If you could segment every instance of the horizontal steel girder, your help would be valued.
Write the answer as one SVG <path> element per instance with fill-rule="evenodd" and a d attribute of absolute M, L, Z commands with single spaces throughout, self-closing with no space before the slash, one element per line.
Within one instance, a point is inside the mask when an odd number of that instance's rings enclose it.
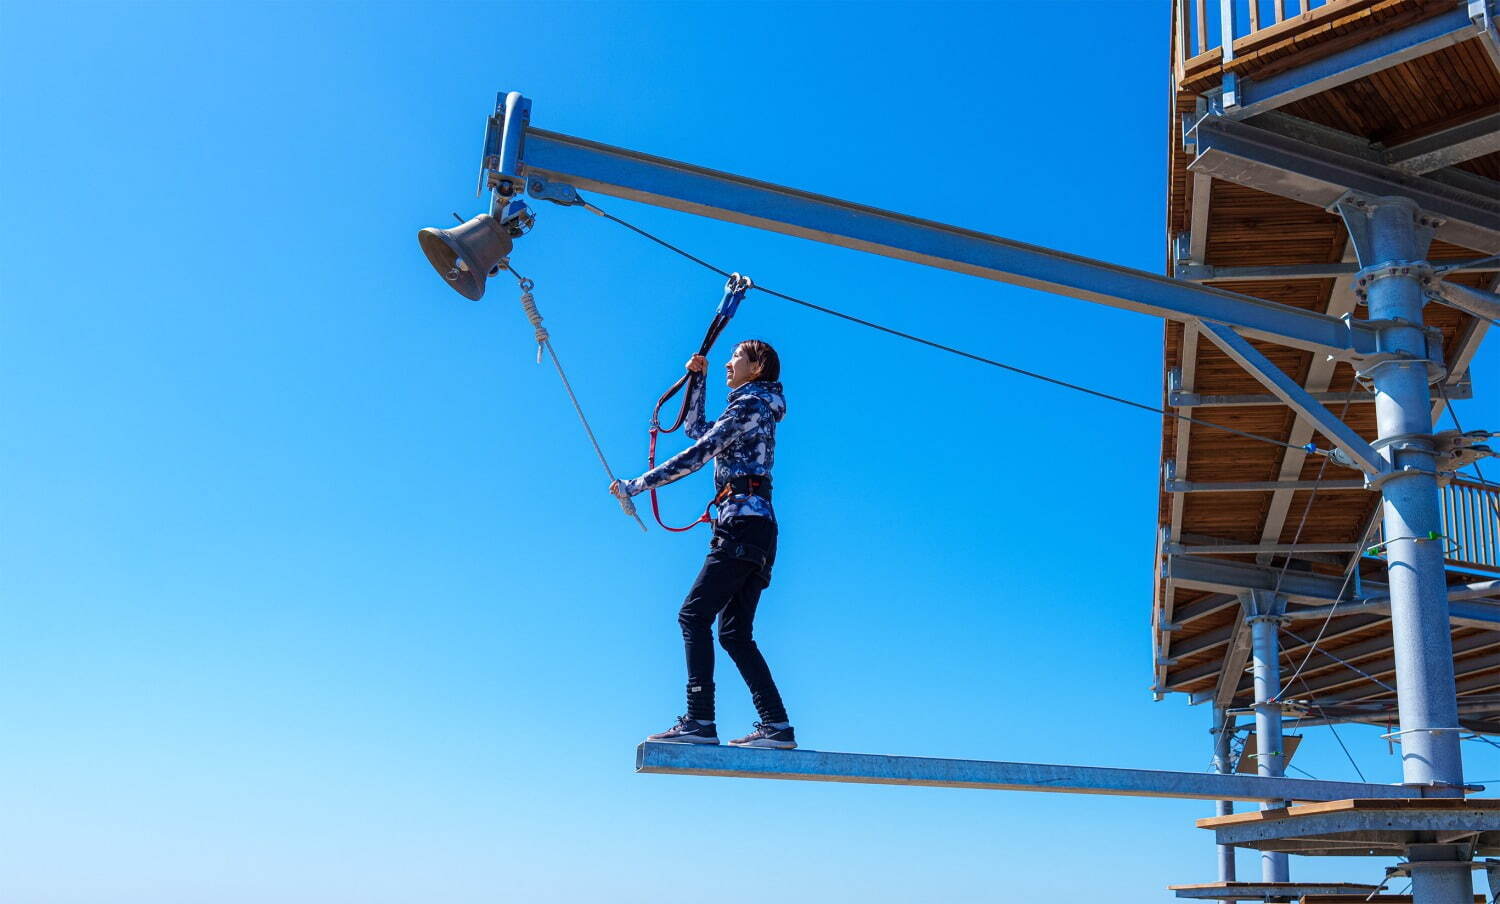
<path fill-rule="evenodd" d="M 1188 170 L 1327 209 L 1348 191 L 1370 196 L 1404 196 L 1415 202 L 1424 213 L 1442 220 L 1434 234 L 1445 241 L 1489 253 L 1500 251 L 1500 200 L 1426 177 L 1405 174 L 1388 166 L 1215 115 L 1207 115 L 1193 127 L 1190 139 L 1196 147 L 1196 156 Z"/>
<path fill-rule="evenodd" d="M 637 747 L 636 772 L 731 777 L 1126 796 L 1262 802 L 1284 800 L 1321 801 L 1351 798 L 1409 798 L 1414 792 L 1401 786 L 1254 776 L 967 760 L 795 750 L 787 751 L 723 746 L 645 742 Z"/>
<path fill-rule="evenodd" d="M 1280 398 L 1271 394 L 1206 394 L 1176 390 L 1171 390 L 1168 395 L 1168 406 L 1180 408 L 1205 407 L 1241 407 L 1284 404 Z M 1375 395 L 1359 388 L 1353 391 L 1329 391 L 1308 393 L 1312 398 L 1321 403 L 1335 403 L 1366 404 L 1375 402 Z M 1472 382 L 1466 376 L 1455 383 L 1444 385 L 1443 392 L 1449 400 L 1472 400 Z"/>
<path fill-rule="evenodd" d="M 1248 563 L 1195 556 L 1169 556 L 1166 574 L 1173 583 L 1182 588 L 1220 593 L 1235 593 L 1247 590 L 1277 590 L 1291 601 L 1315 603 L 1331 603 L 1336 601 L 1341 589 L 1347 589 L 1347 582 L 1339 577 L 1288 571 Z M 1467 587 L 1454 587 L 1449 607 L 1452 623 L 1475 627 L 1494 628 L 1500 625 L 1500 605 L 1474 596 L 1480 591 Z M 1386 589 L 1384 584 L 1366 580 L 1361 585 L 1371 596 L 1360 600 L 1346 600 L 1337 607 L 1336 614 L 1340 616 L 1388 611 L 1389 598 L 1381 595 Z M 1294 621 L 1326 617 L 1331 609 L 1321 607 L 1316 609 L 1290 608 L 1285 614 Z M 1500 597 L 1500 591 L 1493 591 L 1493 596 Z"/>
<path fill-rule="evenodd" d="M 1379 886 L 1358 883 L 1260 882 L 1223 882 L 1199 885 L 1175 886 L 1168 887 L 1178 898 L 1218 900 L 1261 900 L 1271 898 L 1298 898 L 1309 895 L 1366 895 L 1375 892 Z"/>
<path fill-rule="evenodd" d="M 1214 482 L 1173 480 L 1165 481 L 1163 488 L 1167 493 L 1236 492 L 1270 492 L 1282 490 L 1311 490 L 1315 488 L 1320 491 L 1349 490 L 1364 490 L 1367 484 L 1361 479 L 1335 480 L 1244 481 L 1228 481 Z M 1271 552 L 1270 548 L 1262 549 L 1257 546 L 1256 552 Z M 1359 548 L 1348 544 L 1349 549 Z"/>
<path fill-rule="evenodd" d="M 1361 268 L 1356 262 L 1313 264 L 1250 266 L 1225 266 L 1205 265 L 1177 262 L 1174 267 L 1174 275 L 1179 279 L 1197 282 L 1283 281 L 1313 279 L 1328 279 L 1355 274 Z M 1500 269 L 1500 262 L 1487 257 L 1438 261 L 1433 263 L 1469 272 L 1494 272 Z"/>
<path fill-rule="evenodd" d="M 1401 845 L 1407 842 L 1406 836 L 1429 832 L 1444 833 L 1500 833 L 1500 811 L 1485 805 L 1493 801 L 1476 801 L 1474 807 L 1425 811 L 1401 809 L 1370 809 L 1325 813 L 1212 827 L 1218 844 L 1255 846 L 1259 843 L 1278 840 L 1327 838 L 1331 840 L 1346 839 L 1356 845 L 1371 843 Z"/>
<path fill-rule="evenodd" d="M 1449 12 L 1359 44 L 1342 51 L 1262 80 L 1240 79 L 1236 91 L 1237 103 L 1228 109 L 1228 114 L 1238 119 L 1249 117 L 1360 79 L 1482 34 L 1486 23 L 1474 21 L 1465 5 L 1455 4 L 1455 8 Z"/>
<path fill-rule="evenodd" d="M 1368 327 L 1302 309 L 972 231 L 551 132 L 527 128 L 520 167 L 532 195 L 556 195 L 554 182 L 613 196 L 931 266 L 1160 317 L 1184 321 L 1205 320 L 1233 325 L 1247 334 L 1284 345 L 1342 356 L 1376 352 L 1375 333 Z"/>
<path fill-rule="evenodd" d="M 1420 174 L 1440 169 L 1500 150 L 1500 113 L 1493 113 L 1390 148 L 1384 152 L 1385 159 L 1394 169 L 1413 174 Z"/>

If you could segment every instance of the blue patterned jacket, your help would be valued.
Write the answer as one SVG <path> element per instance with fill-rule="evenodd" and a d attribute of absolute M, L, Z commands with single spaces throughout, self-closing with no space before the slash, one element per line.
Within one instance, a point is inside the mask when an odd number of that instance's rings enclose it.
<path fill-rule="evenodd" d="M 690 414 L 684 430 L 696 443 L 639 477 L 619 482 L 622 490 L 632 496 L 683 478 L 713 460 L 716 491 L 732 478 L 753 475 L 769 476 L 773 467 L 776 424 L 785 416 L 786 406 L 781 383 L 757 381 L 747 383 L 729 392 L 725 411 L 710 426 L 705 417 L 704 379 L 690 382 L 689 395 Z M 754 516 L 774 519 L 774 512 L 769 501 L 750 493 L 729 497 L 719 509 L 719 521 L 738 516 Z"/>

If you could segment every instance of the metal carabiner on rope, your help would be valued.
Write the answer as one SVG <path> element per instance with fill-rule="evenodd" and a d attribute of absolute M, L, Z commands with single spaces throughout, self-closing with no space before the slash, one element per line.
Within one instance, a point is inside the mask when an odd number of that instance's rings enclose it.
<path fill-rule="evenodd" d="M 663 406 L 685 387 L 691 387 L 693 381 L 704 381 L 704 373 L 689 371 L 677 380 L 657 401 L 653 409 L 649 427 L 648 470 L 656 466 L 656 447 L 659 434 L 676 432 L 689 416 L 689 406 L 693 394 L 691 388 L 684 396 L 681 406 L 671 426 L 661 427 L 660 413 Z M 740 303 L 754 284 L 749 277 L 736 272 L 730 274 L 724 286 L 724 292 L 696 356 L 706 356 L 736 312 Z M 708 523 L 711 501 L 700 518 L 685 527 L 675 528 L 665 524 L 661 519 L 656 489 L 650 491 L 653 514 L 659 524 L 666 530 L 677 532 L 686 531 L 700 523 Z"/>

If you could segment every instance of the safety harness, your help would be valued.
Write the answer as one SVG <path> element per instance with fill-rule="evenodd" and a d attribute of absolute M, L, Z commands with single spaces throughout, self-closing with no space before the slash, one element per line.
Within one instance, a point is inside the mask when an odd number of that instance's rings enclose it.
<path fill-rule="evenodd" d="M 721 505 L 732 496 L 753 493 L 770 500 L 770 482 L 767 476 L 734 477 L 721 488 L 698 519 L 683 527 L 673 527 L 662 521 L 656 488 L 650 490 L 652 512 L 659 525 L 670 532 L 685 532 L 700 524 L 711 522 L 710 511 L 715 505 Z M 701 385 L 705 378 L 705 373 L 689 371 L 676 381 L 656 402 L 649 425 L 648 471 L 656 466 L 656 448 L 659 435 L 674 432 L 682 427 L 690 413 L 691 389 L 686 393 L 676 417 L 670 426 L 662 427 L 660 420 L 661 409 L 676 395 L 695 381 Z M 706 356 L 737 310 L 740 303 L 753 284 L 751 279 L 738 273 L 731 273 L 725 285 L 724 293 L 698 351 L 697 356 Z"/>

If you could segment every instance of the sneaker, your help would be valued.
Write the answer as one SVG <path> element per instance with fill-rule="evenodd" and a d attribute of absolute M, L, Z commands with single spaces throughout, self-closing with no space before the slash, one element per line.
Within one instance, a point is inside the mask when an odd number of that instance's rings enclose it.
<path fill-rule="evenodd" d="M 767 723 L 755 722 L 753 731 L 746 736 L 729 741 L 730 746 L 784 749 L 792 749 L 797 747 L 793 728 L 789 726 L 785 728 L 776 728 Z"/>
<path fill-rule="evenodd" d="M 705 724 L 684 715 L 679 717 L 675 726 L 665 731 L 647 736 L 647 741 L 656 742 L 701 744 L 717 745 L 719 741 L 714 723 Z"/>

